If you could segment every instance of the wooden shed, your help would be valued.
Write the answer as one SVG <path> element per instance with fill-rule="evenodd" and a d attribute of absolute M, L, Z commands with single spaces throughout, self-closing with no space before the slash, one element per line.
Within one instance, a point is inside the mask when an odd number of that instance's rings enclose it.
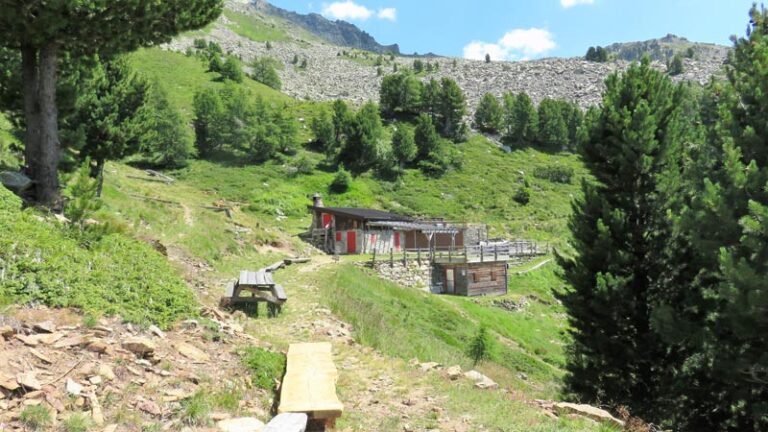
<path fill-rule="evenodd" d="M 434 258 L 432 266 L 432 286 L 434 291 L 445 294 L 467 296 L 503 295 L 507 293 L 508 288 L 508 271 L 509 247 L 501 245 L 484 247 L 479 245 L 465 247 L 462 251 L 449 254 L 437 254 Z"/>

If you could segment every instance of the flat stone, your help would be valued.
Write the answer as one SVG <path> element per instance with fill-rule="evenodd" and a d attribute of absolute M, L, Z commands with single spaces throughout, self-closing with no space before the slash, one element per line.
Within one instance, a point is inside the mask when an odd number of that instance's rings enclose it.
<path fill-rule="evenodd" d="M 48 321 L 41 322 L 34 324 L 33 329 L 34 330 L 39 333 L 54 333 L 56 330 L 56 326 L 52 321 L 48 320 Z"/>
<path fill-rule="evenodd" d="M 102 353 L 106 352 L 109 347 L 107 343 L 100 339 L 94 339 L 87 345 L 86 349 L 89 351 L 97 353 Z"/>
<path fill-rule="evenodd" d="M 465 373 L 464 372 L 464 376 L 474 382 L 476 387 L 482 389 L 494 389 L 499 387 L 497 383 L 496 383 L 488 377 L 476 371 L 472 370 Z"/>
<path fill-rule="evenodd" d="M 70 348 L 76 346 L 85 345 L 87 341 L 81 336 L 78 335 L 70 337 L 58 341 L 52 346 L 58 349 L 66 348 Z"/>
<path fill-rule="evenodd" d="M 16 334 L 15 337 L 17 339 L 23 343 L 28 346 L 34 347 L 39 345 L 39 341 L 37 337 L 20 334 Z"/>
<path fill-rule="evenodd" d="M 15 378 L 11 376 L 8 376 L 0 372 L 0 386 L 4 389 L 12 392 L 20 388 L 20 386 Z"/>
<path fill-rule="evenodd" d="M 308 418 L 307 414 L 301 413 L 283 413 L 273 418 L 262 430 L 262 432 L 305 432 L 306 430 Z"/>
<path fill-rule="evenodd" d="M 150 333 L 151 333 L 162 339 L 164 339 L 166 334 L 155 325 L 151 325 L 148 329 Z"/>
<path fill-rule="evenodd" d="M 611 424 L 624 427 L 625 422 L 616 418 L 607 411 L 585 404 L 577 404 L 564 402 L 560 402 L 554 404 L 555 411 L 559 413 L 573 414 L 591 419 L 600 423 Z"/>
<path fill-rule="evenodd" d="M 252 417 L 244 417 L 242 418 L 236 418 L 219 421 L 217 424 L 218 429 L 222 432 L 262 432 L 264 427 L 264 423 L 257 419 Z"/>
<path fill-rule="evenodd" d="M 49 364 L 53 364 L 52 360 L 37 350 L 33 348 L 30 348 L 30 352 L 37 358 L 45 363 Z"/>
<path fill-rule="evenodd" d="M 51 345 L 55 343 L 64 337 L 64 334 L 56 332 L 57 333 L 41 334 L 35 336 L 39 342 L 44 345 Z"/>
<path fill-rule="evenodd" d="M 435 369 L 439 368 L 441 366 L 439 363 L 435 362 L 424 362 L 426 363 L 421 363 L 419 366 L 421 370 L 421 371 L 426 372 Z"/>
<path fill-rule="evenodd" d="M 206 353 L 195 347 L 187 343 L 182 342 L 174 344 L 177 351 L 182 355 L 187 358 L 196 362 L 202 363 L 206 363 L 210 361 L 210 356 Z"/>
<path fill-rule="evenodd" d="M 23 387 L 27 390 L 39 390 L 42 388 L 42 384 L 38 380 L 34 372 L 25 372 L 17 375 L 16 379 L 18 384 Z"/>
<path fill-rule="evenodd" d="M 102 384 L 102 379 L 100 376 L 96 375 L 89 378 L 88 381 L 93 385 L 97 386 Z"/>
<path fill-rule="evenodd" d="M 139 356 L 146 356 L 151 354 L 155 351 L 156 347 L 154 343 L 150 340 L 144 337 L 134 337 L 126 340 L 122 342 L 122 346 L 127 350 Z"/>
<path fill-rule="evenodd" d="M 75 396 L 80 396 L 82 392 L 83 388 L 84 387 L 70 378 L 68 378 L 66 382 L 65 388 L 67 393 L 70 395 Z"/>

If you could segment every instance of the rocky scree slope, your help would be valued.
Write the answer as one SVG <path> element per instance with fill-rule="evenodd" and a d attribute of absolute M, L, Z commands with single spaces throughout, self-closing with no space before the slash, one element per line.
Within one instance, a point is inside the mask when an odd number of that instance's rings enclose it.
<path fill-rule="evenodd" d="M 235 33 L 226 17 L 222 17 L 214 25 L 206 37 L 220 44 L 224 50 L 242 58 L 246 64 L 256 57 L 267 56 L 275 58 L 284 65 L 279 72 L 284 92 L 296 98 L 323 101 L 341 98 L 359 104 L 369 100 L 378 101 L 381 80 L 374 62 L 378 54 L 357 52 L 358 58 L 341 55 L 350 48 L 320 41 L 303 41 L 273 42 L 270 49 L 262 42 L 255 42 Z M 428 60 L 439 65 L 439 71 L 420 75 L 423 80 L 446 77 L 455 79 L 466 94 L 471 111 L 486 92 L 499 96 L 506 92 L 527 92 L 536 103 L 545 98 L 561 98 L 574 101 L 584 108 L 599 104 L 604 87 L 603 81 L 611 73 L 624 70 L 630 65 L 630 61 L 620 60 L 603 63 L 587 62 L 580 58 L 553 58 L 516 62 L 486 62 L 440 57 Z M 704 84 L 714 75 L 721 75 L 728 48 L 719 47 L 684 61 L 684 73 L 674 77 L 674 81 L 691 81 Z M 227 2 L 227 7 L 246 14 L 259 14 L 273 7 L 262 1 L 252 4 Z M 395 62 L 400 70 L 412 67 L 414 59 L 397 56 L 392 62 L 385 56 L 381 75 L 392 73 Z M 173 50 L 183 52 L 193 45 L 193 36 L 183 36 L 164 47 Z M 303 69 L 292 62 L 296 56 L 307 61 L 307 68 Z M 654 60 L 653 65 L 660 70 L 666 70 L 666 63 Z"/>

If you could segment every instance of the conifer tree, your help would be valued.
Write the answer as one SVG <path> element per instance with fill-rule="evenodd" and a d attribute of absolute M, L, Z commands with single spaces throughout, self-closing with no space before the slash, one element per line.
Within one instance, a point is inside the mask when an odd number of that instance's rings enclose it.
<path fill-rule="evenodd" d="M 516 96 L 509 94 L 505 99 L 505 121 L 507 124 L 507 132 L 505 139 L 512 143 L 532 143 L 536 141 L 538 128 L 538 114 L 530 98 L 524 91 Z"/>
<path fill-rule="evenodd" d="M 583 197 L 574 203 L 574 213 L 569 223 L 572 234 L 573 257 L 558 256 L 566 280 L 572 288 L 560 296 L 568 313 L 573 336 L 569 354 L 566 382 L 569 390 L 586 401 L 628 406 L 633 414 L 655 420 L 659 372 L 664 366 L 665 352 L 659 337 L 651 329 L 650 305 L 654 278 L 660 267 L 656 255 L 664 243 L 663 201 L 658 192 L 668 153 L 678 146 L 682 128 L 679 111 L 682 94 L 665 75 L 653 69 L 647 60 L 629 68 L 622 76 L 612 75 L 607 80 L 600 116 L 580 151 L 585 163 L 595 178 L 594 182 L 582 181 Z"/>
<path fill-rule="evenodd" d="M 766 311 L 768 307 L 768 292 L 765 288 L 765 276 L 768 272 L 768 236 L 766 220 L 768 213 L 768 192 L 765 187 L 768 174 L 768 97 L 768 11 L 752 7 L 747 36 L 736 40 L 726 70 L 728 81 L 725 85 L 711 83 L 701 103 L 701 123 L 705 126 L 704 145 L 693 146 L 681 156 L 681 180 L 671 205 L 674 230 L 668 244 L 659 292 L 663 294 L 654 313 L 654 326 L 676 355 L 676 362 L 665 373 L 672 422 L 682 430 L 762 431 L 768 429 L 768 347 Z"/>
<path fill-rule="evenodd" d="M 422 113 L 417 119 L 416 127 L 414 132 L 416 144 L 418 148 L 417 158 L 421 160 L 428 159 L 432 153 L 434 153 L 440 144 L 440 138 L 428 114 Z"/>
<path fill-rule="evenodd" d="M 60 154 L 57 101 L 56 93 L 60 60 L 68 55 L 75 59 L 85 58 L 96 53 L 109 55 L 166 42 L 178 33 L 202 27 L 221 14 L 222 0 L 170 0 L 149 2 L 133 0 L 113 0 L 45 1 L 3 1 L 0 16 L 0 45 L 20 52 L 25 112 L 25 157 L 29 173 L 36 182 L 37 200 L 44 205 L 58 207 L 60 200 L 58 169 Z"/>
<path fill-rule="evenodd" d="M 481 100 L 475 112 L 475 126 L 482 131 L 496 133 L 501 128 L 503 119 L 503 110 L 497 98 L 492 95 L 493 94 L 486 93 Z"/>
<path fill-rule="evenodd" d="M 466 112 L 466 101 L 462 90 L 454 80 L 445 76 L 440 82 L 440 96 L 438 109 L 439 115 L 438 115 L 440 132 L 445 137 L 457 141 L 463 139 L 463 118 Z"/>
<path fill-rule="evenodd" d="M 417 155 L 418 149 L 416 145 L 413 129 L 404 124 L 398 124 L 397 128 L 393 135 L 392 142 L 392 149 L 394 157 L 399 164 L 401 168 L 414 160 Z"/>
<path fill-rule="evenodd" d="M 565 149 L 568 144 L 568 124 L 562 109 L 562 104 L 558 101 L 551 99 L 543 99 L 539 105 L 538 112 L 537 143 L 546 149 L 559 151 Z"/>

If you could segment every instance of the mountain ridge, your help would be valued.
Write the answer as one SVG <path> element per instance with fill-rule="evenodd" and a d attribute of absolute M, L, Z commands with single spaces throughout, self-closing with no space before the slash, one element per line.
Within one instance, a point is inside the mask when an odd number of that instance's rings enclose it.
<path fill-rule="evenodd" d="M 400 49 L 398 44 L 385 45 L 381 44 L 372 36 L 355 25 L 346 21 L 340 20 L 332 21 L 317 13 L 302 14 L 275 6 L 265 0 L 253 0 L 249 5 L 257 10 L 283 19 L 299 26 L 313 34 L 335 45 L 344 46 L 380 53 L 387 53 L 400 54 Z"/>

